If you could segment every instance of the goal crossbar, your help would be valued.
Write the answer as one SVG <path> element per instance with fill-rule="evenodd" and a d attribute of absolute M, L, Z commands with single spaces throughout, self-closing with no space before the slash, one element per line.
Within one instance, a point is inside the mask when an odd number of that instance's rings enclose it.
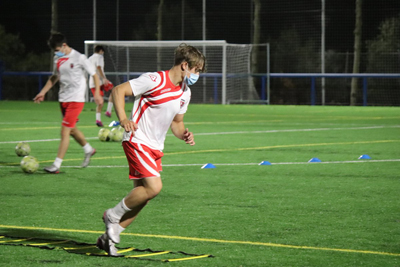
<path fill-rule="evenodd" d="M 85 40 L 85 53 L 88 58 L 93 48 L 97 45 L 103 45 L 106 49 L 107 61 L 105 65 L 109 70 L 111 66 L 115 69 L 112 73 L 117 80 L 117 84 L 123 81 L 129 80 L 131 76 L 135 76 L 142 71 L 146 72 L 154 70 L 158 71 L 167 68 L 173 61 L 173 52 L 176 47 L 183 43 L 194 46 L 200 49 L 207 58 L 207 68 L 209 73 L 214 75 L 209 77 L 203 76 L 202 82 L 196 84 L 197 90 L 192 91 L 192 100 L 205 103 L 212 101 L 215 103 L 227 104 L 229 100 L 236 100 L 246 96 L 251 89 L 254 91 L 250 76 L 250 56 L 252 45 L 230 44 L 223 40 L 186 40 L 164 41 L 121 41 L 99 40 Z M 125 76 L 115 76 L 121 73 L 125 73 Z"/>
<path fill-rule="evenodd" d="M 200 46 L 204 45 L 211 46 L 211 45 L 216 46 L 223 46 L 228 44 L 225 40 L 195 40 L 173 41 L 104 41 L 85 40 L 84 42 L 85 44 L 108 45 L 118 46 L 125 47 L 141 47 L 145 46 L 152 47 L 173 47 L 177 46 L 182 43 L 184 43 L 195 46 Z"/>

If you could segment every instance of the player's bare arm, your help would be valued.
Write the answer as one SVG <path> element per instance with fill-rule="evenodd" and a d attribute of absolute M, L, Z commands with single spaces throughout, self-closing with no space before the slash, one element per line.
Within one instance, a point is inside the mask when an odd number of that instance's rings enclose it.
<path fill-rule="evenodd" d="M 54 75 L 50 76 L 44 87 L 42 89 L 39 94 L 36 95 L 33 100 L 35 101 L 33 102 L 40 104 L 41 101 L 44 101 L 44 97 L 47 92 L 55 85 L 59 78 L 58 75 L 52 74 Z"/>
<path fill-rule="evenodd" d="M 194 136 L 192 132 L 189 132 L 188 128 L 185 128 L 183 120 L 184 116 L 184 114 L 177 114 L 171 124 L 171 130 L 176 137 L 185 141 L 186 143 L 191 145 L 191 146 L 195 145 Z"/>
<path fill-rule="evenodd" d="M 125 97 L 128 96 L 133 96 L 133 93 L 130 85 L 129 82 L 126 82 L 113 88 L 112 92 L 112 96 L 115 110 L 121 126 L 122 127 L 124 128 L 126 132 L 131 132 L 131 130 L 134 135 L 134 131 L 136 131 L 138 127 L 137 124 L 127 118 L 125 111 Z"/>
<path fill-rule="evenodd" d="M 102 66 L 97 66 L 97 70 L 99 74 L 101 79 L 103 80 L 103 84 L 107 85 L 109 82 L 109 81 L 106 77 L 101 67 Z"/>

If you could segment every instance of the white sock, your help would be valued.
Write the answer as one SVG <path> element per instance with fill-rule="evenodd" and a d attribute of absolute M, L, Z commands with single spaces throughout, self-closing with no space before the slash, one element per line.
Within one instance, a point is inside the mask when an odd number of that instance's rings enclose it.
<path fill-rule="evenodd" d="M 83 146 L 83 149 L 85 154 L 88 153 L 92 152 L 93 148 L 92 147 L 89 143 L 85 143 L 87 144 Z"/>
<path fill-rule="evenodd" d="M 117 231 L 118 235 L 123 231 L 126 229 L 124 228 L 120 225 L 118 223 L 118 227 Z"/>
<path fill-rule="evenodd" d="M 111 209 L 112 214 L 116 219 L 120 220 L 124 214 L 131 210 L 126 205 L 124 201 L 124 199 L 122 199 L 115 207 Z"/>
<path fill-rule="evenodd" d="M 96 111 L 96 120 L 101 121 L 101 113 L 97 113 Z"/>
<path fill-rule="evenodd" d="M 113 104 L 112 102 L 108 102 L 107 110 L 110 114 L 112 112 Z"/>
<path fill-rule="evenodd" d="M 56 157 L 56 158 L 53 164 L 58 168 L 60 168 L 62 163 L 63 159 Z"/>

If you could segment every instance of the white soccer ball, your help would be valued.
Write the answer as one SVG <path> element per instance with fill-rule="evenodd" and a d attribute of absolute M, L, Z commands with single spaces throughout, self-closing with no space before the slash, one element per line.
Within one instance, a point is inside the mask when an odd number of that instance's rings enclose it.
<path fill-rule="evenodd" d="M 18 156 L 22 157 L 20 156 L 26 156 L 30 154 L 31 150 L 30 146 L 29 144 L 24 142 L 20 142 L 20 144 L 19 142 L 15 148 L 15 152 Z"/>
<path fill-rule="evenodd" d="M 110 133 L 110 139 L 113 141 L 117 142 L 121 142 L 123 137 L 123 132 L 118 129 L 120 128 L 113 128 Z"/>
<path fill-rule="evenodd" d="M 22 170 L 27 173 L 34 173 L 38 170 L 39 166 L 39 162 L 38 161 L 35 157 L 31 156 L 25 156 L 21 161 L 20 165 Z"/>
<path fill-rule="evenodd" d="M 110 139 L 110 135 L 109 137 L 110 131 L 110 130 L 106 128 L 101 128 L 98 134 L 98 137 L 100 141 L 109 141 Z"/>

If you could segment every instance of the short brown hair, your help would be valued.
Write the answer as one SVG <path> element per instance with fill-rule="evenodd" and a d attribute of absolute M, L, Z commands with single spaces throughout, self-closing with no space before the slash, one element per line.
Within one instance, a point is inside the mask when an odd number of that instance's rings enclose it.
<path fill-rule="evenodd" d="M 198 67 L 200 72 L 205 72 L 206 70 L 206 59 L 204 55 L 196 48 L 190 45 L 185 44 L 187 43 L 181 43 L 175 50 L 175 66 L 180 64 L 183 62 L 187 62 L 190 68 Z"/>
<path fill-rule="evenodd" d="M 56 33 L 52 33 L 47 43 L 48 45 L 51 49 L 55 49 L 57 47 L 61 47 L 64 43 L 68 42 L 67 41 L 66 37 L 62 34 L 58 32 Z"/>
<path fill-rule="evenodd" d="M 97 45 L 94 47 L 94 51 L 95 53 L 99 53 L 101 51 L 105 52 L 103 51 L 105 51 L 103 46 L 99 45 Z"/>

